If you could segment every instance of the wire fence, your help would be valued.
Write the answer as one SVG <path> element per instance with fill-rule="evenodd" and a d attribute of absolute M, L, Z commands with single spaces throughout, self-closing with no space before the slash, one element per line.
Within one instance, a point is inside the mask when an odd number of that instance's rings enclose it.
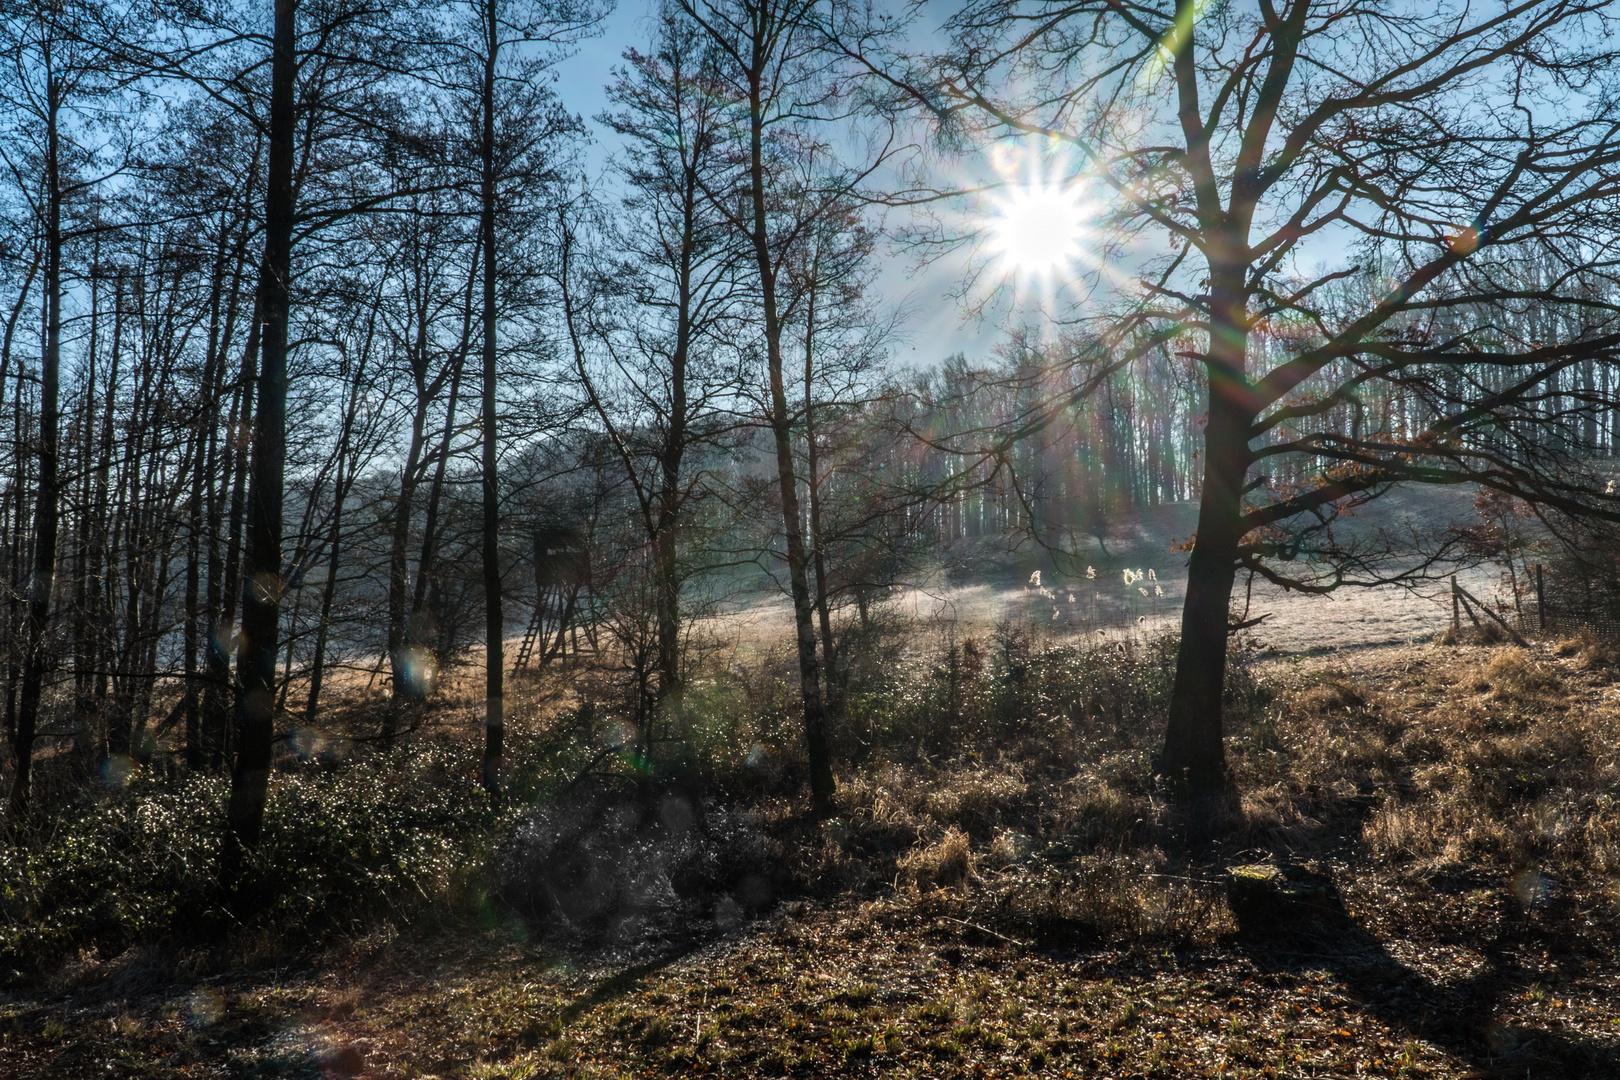
<path fill-rule="evenodd" d="M 1494 626 L 1510 637 L 1570 634 L 1588 632 L 1603 638 L 1620 641 L 1620 600 L 1613 595 L 1614 590 L 1589 578 L 1553 574 L 1543 563 L 1529 567 L 1523 598 L 1517 598 L 1512 608 L 1499 601 L 1495 607 L 1480 600 L 1452 578 L 1452 628 L 1462 630 L 1465 618 L 1482 630 Z"/>

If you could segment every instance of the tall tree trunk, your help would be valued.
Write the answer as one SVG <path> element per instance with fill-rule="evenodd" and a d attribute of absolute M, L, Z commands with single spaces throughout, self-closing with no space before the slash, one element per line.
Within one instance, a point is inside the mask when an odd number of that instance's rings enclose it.
<path fill-rule="evenodd" d="M 395 707 L 385 713 L 381 735 L 385 744 L 391 742 L 396 732 L 399 706 L 420 696 L 423 687 L 417 662 L 407 651 L 408 542 L 415 495 L 421 473 L 428 394 L 419 364 L 410 438 L 395 508 L 390 547 L 388 652 L 392 673 L 392 695 Z"/>
<path fill-rule="evenodd" d="M 26 653 L 16 725 L 12 733 L 15 771 L 9 802 L 11 822 L 19 823 L 29 806 L 33 747 L 49 650 L 46 642 L 55 574 L 59 518 L 58 406 L 60 375 L 61 313 L 61 198 L 58 117 L 60 87 L 54 71 L 47 72 L 45 183 L 47 190 L 44 287 L 45 340 L 42 358 L 37 496 L 34 518 L 34 565 L 28 585 L 28 620 Z"/>
<path fill-rule="evenodd" d="M 492 795 L 498 795 L 504 744 L 504 626 L 499 559 L 499 513 L 497 483 L 496 336 L 496 254 L 495 250 L 496 184 L 494 108 L 499 45 L 498 0 L 487 0 L 484 10 L 486 49 L 482 86 L 481 195 L 481 232 L 483 252 L 482 447 L 482 554 L 486 617 L 486 668 L 485 745 L 481 782 Z"/>
<path fill-rule="evenodd" d="M 455 429 L 455 423 L 466 361 L 471 345 L 473 302 L 473 289 L 480 275 L 481 232 L 480 243 L 475 246 L 475 256 L 468 276 L 460 344 L 453 358 L 445 418 L 436 453 L 437 457 L 425 508 L 423 538 L 407 625 L 414 628 L 424 608 L 431 578 L 435 570 L 438 548 L 438 522 L 446 472 Z M 437 648 L 437 642 L 435 634 L 431 646 Z"/>
<path fill-rule="evenodd" d="M 229 247 L 230 223 L 222 220 L 210 295 L 209 326 L 204 368 L 200 382 L 203 399 L 196 421 L 198 438 L 191 491 L 188 504 L 188 530 L 185 625 L 185 696 L 183 705 L 187 767 L 196 772 L 207 766 L 209 749 L 203 727 L 203 681 L 198 670 L 199 652 L 213 653 L 212 615 L 220 600 L 217 594 L 218 500 L 212 480 L 217 467 L 219 408 L 225 352 L 231 339 L 241 269 L 239 257 L 228 279 L 225 261 L 233 255 Z M 202 589 L 203 536 L 208 536 L 209 583 L 205 604 Z"/>
<path fill-rule="evenodd" d="M 7 625 L 11 646 L 7 651 L 7 666 L 5 711 L 7 736 L 14 739 L 17 727 L 17 693 L 20 686 L 27 647 L 26 608 L 21 601 L 27 590 L 27 582 L 23 579 L 27 553 L 24 522 L 29 519 L 22 505 L 23 493 L 30 489 L 32 455 L 20 452 L 27 443 L 24 402 L 26 392 L 24 375 L 18 366 L 16 392 L 13 397 L 12 444 L 14 448 L 12 490 L 16 497 L 8 545 L 8 579 L 12 584 L 7 601 Z"/>
<path fill-rule="evenodd" d="M 5 736 L 13 739 L 16 729 L 16 696 L 21 667 L 19 606 L 15 589 L 11 588 L 3 630 L 6 643 L 6 675 L 4 720 Z M 14 454 L 18 469 L 8 499 L 8 520 L 0 535 L 7 540 L 7 581 L 16 582 L 20 575 L 20 553 L 18 549 L 23 515 L 21 501 L 24 486 L 21 482 L 22 444 L 20 439 L 13 439 Z M 3 415 L 5 383 L 10 374 L 15 329 L 26 306 L 28 296 L 43 261 L 42 253 L 36 251 L 19 290 L 16 302 L 9 314 L 0 341 L 0 415 Z M 22 379 L 19 370 L 17 393 L 12 405 L 17 416 L 21 417 Z"/>
<path fill-rule="evenodd" d="M 432 636 L 422 636 L 416 626 L 425 608 L 429 583 L 435 571 L 438 548 L 439 517 L 448 459 L 452 442 L 457 400 L 460 392 L 461 368 L 459 362 L 451 380 L 445 422 L 435 454 L 436 458 L 424 512 L 422 543 L 406 626 L 411 644 L 424 644 L 432 640 Z"/>
<path fill-rule="evenodd" d="M 228 754 L 229 706 L 229 641 L 234 628 L 235 538 L 239 530 L 242 496 L 235 483 L 239 441 L 234 434 L 240 411 L 248 400 L 247 383 L 256 373 L 259 329 L 256 310 L 251 318 L 241 377 L 233 395 L 225 429 L 230 438 L 221 446 L 221 412 L 225 391 L 225 358 L 232 344 L 241 303 L 241 291 L 248 265 L 249 229 L 240 228 L 233 257 L 233 268 L 223 330 L 218 347 L 213 379 L 207 390 L 209 436 L 208 440 L 207 491 L 208 580 L 203 612 L 204 668 L 201 732 L 206 769 L 220 771 Z M 243 208 L 250 207 L 261 148 L 256 141 L 248 172 L 248 180 L 243 197 Z M 223 548 L 227 493 L 232 493 L 229 552 Z M 223 472 L 216 485 L 213 478 Z"/>
<path fill-rule="evenodd" d="M 403 705 L 422 700 L 429 688 L 424 659 L 412 645 L 407 606 L 409 579 L 407 547 L 415 508 L 415 494 L 421 479 L 428 412 L 442 380 L 428 380 L 431 311 L 424 255 L 418 247 L 414 254 L 416 288 L 413 315 L 416 321 L 416 335 L 409 352 L 415 395 L 408 448 L 394 513 L 389 562 L 388 627 L 388 654 L 391 666 L 393 707 L 384 713 L 381 735 L 385 745 L 392 743 Z"/>
<path fill-rule="evenodd" d="M 1229 633 L 1229 610 L 1241 530 L 1241 508 L 1245 478 L 1252 460 L 1249 444 L 1253 415 L 1245 369 L 1246 335 L 1241 310 L 1241 278 L 1221 280 L 1229 275 L 1214 274 L 1212 329 L 1207 374 L 1209 392 L 1204 451 L 1204 476 L 1196 534 L 1189 562 L 1176 672 L 1159 768 L 1179 797 L 1195 802 L 1217 795 L 1226 787 L 1222 708 Z"/>
<path fill-rule="evenodd" d="M 164 528 L 156 534 L 156 546 L 159 553 L 151 600 L 146 609 L 146 618 L 136 674 L 138 679 L 132 723 L 134 756 L 145 766 L 157 748 L 155 742 L 156 735 L 150 740 L 145 737 L 145 724 L 150 716 L 160 642 L 163 635 L 161 621 L 164 608 L 163 602 L 169 587 L 175 536 L 172 528 Z"/>
<path fill-rule="evenodd" d="M 204 471 L 206 456 L 204 449 L 206 438 L 200 423 L 192 435 L 198 444 L 193 463 L 193 473 L 187 508 L 187 536 L 183 636 L 183 715 L 185 758 L 188 769 L 198 771 L 204 763 L 204 748 L 202 744 L 198 667 L 201 578 L 201 542 Z"/>
<path fill-rule="evenodd" d="M 93 517 L 92 577 L 88 588 L 88 600 L 92 613 L 89 632 L 92 662 L 90 693 L 98 719 L 102 722 L 104 740 L 109 696 L 109 673 L 114 664 L 116 642 L 113 597 L 114 566 L 118 558 L 116 529 L 120 514 L 109 511 L 114 504 L 122 505 L 122 500 L 113 497 L 113 463 L 119 383 L 124 335 L 126 300 L 124 277 L 121 272 L 115 280 L 115 306 L 106 384 L 95 470 L 95 493 L 90 510 Z"/>
<path fill-rule="evenodd" d="M 835 677 L 835 645 L 830 620 L 830 601 L 828 575 L 826 569 L 820 493 L 821 477 L 814 412 L 814 350 L 816 307 L 815 286 L 813 282 L 807 299 L 804 362 L 806 462 L 806 487 L 809 504 L 810 537 L 815 583 L 814 599 L 818 617 L 825 677 L 830 697 Z M 834 699 L 832 709 L 835 713 L 840 704 Z"/>
<path fill-rule="evenodd" d="M 89 466 L 94 454 L 95 411 L 97 367 L 100 351 L 101 299 L 100 234 L 93 243 L 90 264 L 90 329 L 84 357 L 85 371 L 80 411 L 77 472 L 78 476 L 72 496 L 80 509 L 73 517 L 71 546 L 74 554 L 71 576 L 72 600 L 71 652 L 74 668 L 74 689 L 71 721 L 74 733 L 73 755 L 80 762 L 87 762 L 93 753 L 88 722 L 90 671 L 92 663 L 91 620 L 88 604 L 91 578 L 91 498 L 92 471 Z"/>
<path fill-rule="evenodd" d="M 254 314 L 244 352 L 232 409 L 233 422 L 228 426 L 230 441 L 227 451 L 230 497 L 224 558 L 220 568 L 221 582 L 217 629 L 211 640 L 204 703 L 205 728 L 210 746 L 210 768 L 220 768 L 233 759 L 235 746 L 232 682 L 229 663 L 237 638 L 237 606 L 240 596 L 243 532 L 247 509 L 247 484 L 252 440 L 246 436 L 254 421 L 254 384 L 258 376 L 263 325 L 257 294 L 253 306 Z"/>
<path fill-rule="evenodd" d="M 20 684 L 26 647 L 25 608 L 21 601 L 26 584 L 23 580 L 24 549 L 22 493 L 26 490 L 27 454 L 15 453 L 13 483 L 10 492 L 15 498 L 7 535 L 7 579 L 13 586 L 8 589 L 6 627 L 8 645 L 6 659 L 5 731 L 8 741 L 15 738 L 17 714 L 17 694 Z M 13 447 L 23 447 L 21 414 L 24 389 L 19 371 L 17 393 L 13 400 Z"/>
<path fill-rule="evenodd" d="M 783 328 L 778 306 L 777 274 L 771 249 L 765 185 L 763 79 L 771 61 L 762 38 L 756 44 L 749 73 L 750 137 L 750 239 L 760 278 L 770 393 L 769 421 L 773 436 L 786 544 L 786 552 L 795 618 L 795 628 L 801 687 L 803 733 L 808 758 L 813 812 L 818 816 L 829 815 L 835 786 L 826 738 L 820 664 L 814 630 L 814 610 L 809 585 L 797 480 L 793 461 L 791 420 L 786 396 L 782 346 Z"/>
<path fill-rule="evenodd" d="M 672 353 L 670 373 L 671 398 L 667 429 L 661 453 L 656 533 L 654 537 L 656 585 L 655 611 L 658 652 L 658 701 L 661 706 L 671 702 L 678 696 L 681 682 L 680 645 L 680 588 L 678 529 L 682 523 L 681 474 L 689 424 L 687 387 L 686 383 L 691 334 L 690 241 L 690 208 L 693 201 L 689 192 L 686 204 L 688 221 L 683 238 L 681 276 L 676 345 Z"/>
<path fill-rule="evenodd" d="M 655 542 L 655 562 L 656 584 L 655 611 L 658 655 L 657 670 L 657 699 L 660 705 L 673 704 L 679 695 L 681 686 L 680 599 L 681 584 L 677 530 L 680 515 L 679 462 L 670 467 L 667 453 L 659 499 L 659 527 Z"/>
<path fill-rule="evenodd" d="M 126 446 L 113 499 L 116 509 L 111 532 L 122 558 L 122 578 L 116 579 L 111 571 L 119 559 L 109 558 L 110 614 L 119 610 L 117 594 L 122 592 L 124 617 L 108 621 L 122 630 L 122 639 L 114 641 L 113 709 L 107 724 L 108 753 L 127 756 L 133 748 L 137 684 L 143 680 L 139 660 L 145 620 L 145 584 L 150 578 L 151 549 L 145 524 L 152 515 L 146 487 L 155 480 L 147 474 L 147 435 L 153 428 L 152 395 L 154 367 L 137 352 L 140 361 L 134 367 L 136 381 L 127 420 L 132 435 Z M 136 294 L 131 298 L 134 312 L 143 312 L 149 299 L 138 278 Z"/>
<path fill-rule="evenodd" d="M 276 660 L 278 647 L 285 438 L 285 415 L 292 234 L 294 224 L 293 161 L 294 152 L 295 0 L 276 0 L 272 60 L 264 262 L 260 282 L 260 312 L 263 320 L 244 569 L 242 634 L 235 705 L 238 743 L 228 808 L 227 886 L 234 886 L 240 850 L 256 848 L 261 834 L 271 764 Z"/>

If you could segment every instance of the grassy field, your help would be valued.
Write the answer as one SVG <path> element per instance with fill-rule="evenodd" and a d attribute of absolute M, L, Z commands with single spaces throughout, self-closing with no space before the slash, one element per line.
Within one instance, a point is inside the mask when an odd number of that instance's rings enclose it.
<path fill-rule="evenodd" d="M 1620 1076 L 1620 669 L 1612 652 L 1593 640 L 1537 643 L 1531 649 L 1426 643 L 1308 656 L 1257 655 L 1234 678 L 1230 744 L 1237 791 L 1218 821 L 1185 821 L 1165 805 L 1148 767 L 1168 666 L 1163 642 L 1077 644 L 1004 630 L 1000 636 L 901 648 L 845 702 L 838 819 L 814 824 L 798 800 L 777 669 L 762 655 L 705 690 L 702 753 L 707 825 L 682 835 L 716 835 L 723 811 L 773 870 L 768 897 L 748 899 L 712 874 L 670 901 L 594 922 L 563 904 L 525 908 L 500 866 L 527 811 L 450 805 L 396 820 L 382 810 L 433 785 L 462 798 L 452 740 L 419 732 L 442 756 L 375 803 L 365 826 L 335 824 L 311 855 L 287 840 L 284 868 L 264 886 L 286 892 L 289 917 L 206 944 L 150 913 L 144 930 L 63 932 L 57 960 L 13 975 L 0 1004 L 0 1075 L 23 1077 L 607 1077 L 696 1073 L 720 1076 Z M 1327 884 L 1305 919 L 1251 920 L 1227 901 L 1229 867 L 1280 864 Z M 579 716 L 536 690 L 526 790 L 541 803 L 565 797 L 545 777 L 567 773 L 562 730 Z M 366 828 L 394 830 L 384 862 L 300 905 L 301 859 L 340 861 Z M 657 827 L 610 836 L 628 861 L 674 868 L 668 813 Z M 333 768 L 350 786 L 308 807 L 354 806 L 392 764 L 380 759 Z M 333 920 L 332 906 L 362 905 L 370 889 L 392 898 Z"/>

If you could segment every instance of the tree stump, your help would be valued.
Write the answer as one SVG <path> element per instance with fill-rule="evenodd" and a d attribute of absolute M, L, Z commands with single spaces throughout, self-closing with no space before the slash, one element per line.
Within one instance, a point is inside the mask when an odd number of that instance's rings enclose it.
<path fill-rule="evenodd" d="M 1331 918 L 1339 909 L 1331 880 L 1326 876 L 1295 865 L 1250 864 L 1227 868 L 1227 895 L 1230 908 L 1242 932 L 1263 935 L 1275 934 L 1305 925 L 1314 925 Z"/>

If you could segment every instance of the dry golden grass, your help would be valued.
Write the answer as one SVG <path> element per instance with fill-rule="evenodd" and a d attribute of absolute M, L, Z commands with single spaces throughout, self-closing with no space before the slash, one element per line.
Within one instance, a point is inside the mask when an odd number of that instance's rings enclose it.
<path fill-rule="evenodd" d="M 1588 670 L 1598 670 L 1620 666 L 1620 646 L 1605 640 L 1588 631 L 1583 631 L 1575 635 L 1557 642 L 1554 648 L 1554 654 L 1559 657 L 1576 659 L 1582 668 Z"/>
<path fill-rule="evenodd" d="M 920 891 L 961 886 L 969 883 L 976 878 L 976 860 L 968 835 L 953 824 L 938 841 L 920 846 L 902 856 L 898 862 L 898 883 Z"/>
<path fill-rule="evenodd" d="M 1620 780 L 1620 695 L 1595 643 L 1582 640 L 1548 649 L 1510 647 L 1394 650 L 1378 658 L 1359 678 L 1332 671 L 1289 676 L 1263 732 L 1271 748 L 1250 745 L 1236 767 L 1243 793 L 1239 815 L 1251 834 L 1296 841 L 1319 830 L 1324 814 L 1364 805 L 1369 809 L 1358 837 L 1368 857 L 1420 874 L 1461 867 L 1509 872 L 1528 866 L 1585 879 L 1620 872 L 1620 804 L 1612 797 Z"/>
<path fill-rule="evenodd" d="M 1066 744 L 1025 724 L 999 755 L 987 744 L 869 762 L 841 774 L 836 821 L 810 825 L 785 801 L 759 803 L 805 896 L 714 947 L 605 970 L 524 942 L 525 928 L 492 909 L 436 938 L 397 932 L 297 971 L 265 968 L 226 976 L 173 969 L 125 1000 L 95 999 L 83 987 L 0 1003 L 0 1074 L 23 1076 L 98 1075 L 108 1059 L 141 1076 L 348 1074 L 394 1078 L 642 1077 L 651 1075 L 1295 1077 L 1594 1077 L 1620 1075 L 1620 970 L 1614 958 L 1620 894 L 1620 692 L 1601 644 L 1579 639 L 1549 647 L 1415 646 L 1322 660 L 1269 662 L 1247 715 L 1233 713 L 1229 744 L 1237 791 L 1213 840 L 1168 808 L 1149 771 L 1155 729 L 1119 731 L 1086 714 Z M 1226 865 L 1266 860 L 1306 862 L 1332 878 L 1344 899 L 1345 925 L 1331 935 L 1259 942 L 1238 934 L 1220 880 Z"/>

